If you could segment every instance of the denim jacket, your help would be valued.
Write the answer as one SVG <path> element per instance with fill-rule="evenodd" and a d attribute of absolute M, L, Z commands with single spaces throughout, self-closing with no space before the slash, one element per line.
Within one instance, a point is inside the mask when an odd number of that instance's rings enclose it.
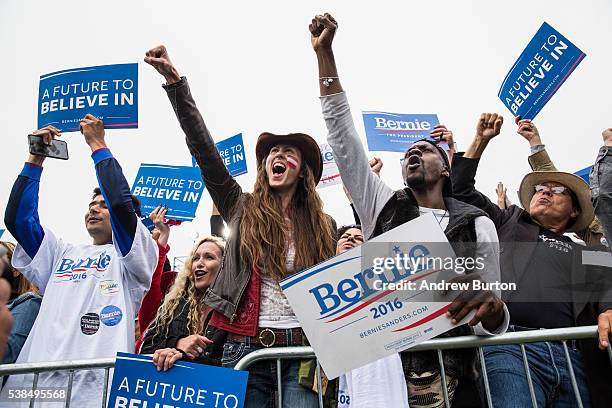
<path fill-rule="evenodd" d="M 15 362 L 25 342 L 38 315 L 42 299 L 40 296 L 31 292 L 27 292 L 19 296 L 7 305 L 13 317 L 13 326 L 10 335 L 8 339 L 6 351 L 3 360 L 3 364 L 11 364 Z"/>
<path fill-rule="evenodd" d="M 599 151 L 597 158 L 589 176 L 592 195 L 593 205 L 595 210 L 595 214 L 600 220 L 603 226 L 605 237 L 609 247 L 612 241 L 612 147 L 608 146 L 602 146 Z"/>

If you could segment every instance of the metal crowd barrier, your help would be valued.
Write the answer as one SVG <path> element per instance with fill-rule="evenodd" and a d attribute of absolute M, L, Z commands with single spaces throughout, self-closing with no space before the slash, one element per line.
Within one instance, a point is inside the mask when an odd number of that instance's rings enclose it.
<path fill-rule="evenodd" d="M 590 338 L 597 338 L 597 326 L 586 326 L 581 327 L 512 332 L 502 335 L 489 337 L 475 336 L 468 336 L 433 339 L 412 347 L 409 351 L 437 351 L 443 388 L 445 406 L 450 407 L 443 362 L 443 350 L 470 348 L 477 348 L 482 370 L 488 407 L 493 407 L 486 370 L 486 366 L 482 347 L 487 346 L 507 344 L 520 344 L 533 407 L 537 408 L 536 400 L 527 357 L 524 344 L 528 343 L 548 341 L 561 341 L 564 349 L 573 390 L 579 407 L 583 407 L 566 341 Z M 110 370 L 115 364 L 115 358 L 105 358 L 101 359 L 0 365 L 0 376 L 5 376 L 17 374 L 34 374 L 32 390 L 36 390 L 40 373 L 60 371 L 68 371 L 69 377 L 65 407 L 70 407 L 70 398 L 72 382 L 75 371 L 88 369 L 105 369 L 104 391 L 101 401 L 101 407 L 105 407 L 110 374 Z M 278 406 L 282 408 L 282 391 L 281 360 L 311 358 L 316 359 L 313 349 L 309 347 L 280 347 L 278 348 L 260 349 L 245 356 L 235 366 L 234 370 L 246 370 L 255 363 L 266 360 L 276 360 L 277 368 L 277 388 Z M 318 380 L 318 391 L 319 407 L 323 408 L 323 395 L 321 387 L 321 371 L 317 360 L 316 373 Z M 612 365 L 612 349 L 609 344 L 607 351 L 610 362 Z M 35 406 L 33 398 L 30 402 L 30 407 Z"/>

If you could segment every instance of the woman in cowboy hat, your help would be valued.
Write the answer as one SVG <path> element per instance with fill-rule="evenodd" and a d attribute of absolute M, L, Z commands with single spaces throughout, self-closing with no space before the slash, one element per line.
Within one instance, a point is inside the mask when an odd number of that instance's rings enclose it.
<path fill-rule="evenodd" d="M 227 171 L 191 95 L 186 78 L 181 78 L 170 60 L 165 47 L 161 46 L 146 52 L 145 61 L 157 69 L 166 79 L 165 88 L 186 137 L 186 141 L 191 153 L 200 166 L 203 180 L 217 208 L 233 233 L 228 240 L 221 270 L 204 297 L 204 302 L 214 309 L 210 325 L 228 333 L 222 360 L 223 366 L 232 367 L 248 353 L 266 347 L 298 346 L 306 344 L 306 339 L 297 319 L 279 286 L 279 280 L 331 257 L 335 252 L 335 226 L 332 218 L 323 212 L 321 200 L 315 189 L 322 173 L 322 162 L 319 147 L 312 137 L 302 133 L 279 135 L 268 133 L 261 134 L 256 145 L 257 177 L 253 193 L 245 193 Z M 276 387 L 276 362 L 267 361 L 251 365 L 245 406 L 269 406 Z M 281 370 L 283 407 L 309 407 L 317 405 L 317 395 L 298 384 L 299 360 L 282 362 Z"/>

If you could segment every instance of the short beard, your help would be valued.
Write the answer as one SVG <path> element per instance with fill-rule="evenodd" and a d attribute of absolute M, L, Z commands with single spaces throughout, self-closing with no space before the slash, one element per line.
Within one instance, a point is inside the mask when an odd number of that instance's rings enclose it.
<path fill-rule="evenodd" d="M 419 173 L 421 174 L 415 175 L 411 175 L 407 176 L 404 182 L 406 186 L 407 186 L 414 191 L 422 191 L 427 189 L 427 184 L 425 178 L 425 176 L 423 172 Z"/>

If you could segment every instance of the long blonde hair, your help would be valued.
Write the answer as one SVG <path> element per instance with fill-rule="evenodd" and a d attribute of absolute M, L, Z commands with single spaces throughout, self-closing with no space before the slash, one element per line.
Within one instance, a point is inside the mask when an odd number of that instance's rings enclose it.
<path fill-rule="evenodd" d="M 154 335 L 160 335 L 165 328 L 165 336 L 168 336 L 170 323 L 175 317 L 184 311 L 175 312 L 181 300 L 185 301 L 184 307 L 189 308 L 188 317 L 188 328 L 190 334 L 198 334 L 202 333 L 204 324 L 203 313 L 205 306 L 202 300 L 204 293 L 196 289 L 192 269 L 193 259 L 196 252 L 203 243 L 210 242 L 215 244 L 220 250 L 222 256 L 224 252 L 225 241 L 220 238 L 213 236 L 208 236 L 201 239 L 194 247 L 184 264 L 182 269 L 177 275 L 175 280 L 158 311 L 154 320 L 149 326 L 148 331 Z"/>
<path fill-rule="evenodd" d="M 240 226 L 240 249 L 241 255 L 249 265 L 255 266 L 263 273 L 276 279 L 281 279 L 288 275 L 286 266 L 287 246 L 287 227 L 281 204 L 269 185 L 265 169 L 266 157 L 258 164 L 256 181 L 253 193 L 246 194 Z M 324 213 L 322 202 L 317 192 L 313 172 L 307 164 L 303 162 L 297 188 L 288 210 L 292 224 L 293 240 L 295 247 L 295 255 L 294 264 L 296 272 L 325 260 L 335 254 L 335 232 L 331 218 Z"/>

